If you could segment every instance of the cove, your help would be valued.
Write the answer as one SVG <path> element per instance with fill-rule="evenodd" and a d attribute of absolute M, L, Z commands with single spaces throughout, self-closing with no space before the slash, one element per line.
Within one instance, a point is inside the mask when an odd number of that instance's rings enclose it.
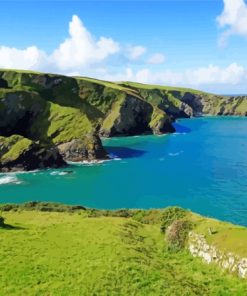
<path fill-rule="evenodd" d="M 0 174 L 0 203 L 16 203 L 34 200 L 59 202 L 71 204 L 77 204 L 102 209 L 131 208 L 160 208 L 168 206 L 180 206 L 205 215 L 247 226 L 247 118 L 233 117 L 204 117 L 200 118 L 178 120 L 174 125 L 177 131 L 175 134 L 156 136 L 151 135 L 145 136 L 105 139 L 103 143 L 107 150 L 116 159 L 95 164 L 79 165 L 71 164 L 69 168 L 58 170 L 51 170 L 23 173 Z"/>

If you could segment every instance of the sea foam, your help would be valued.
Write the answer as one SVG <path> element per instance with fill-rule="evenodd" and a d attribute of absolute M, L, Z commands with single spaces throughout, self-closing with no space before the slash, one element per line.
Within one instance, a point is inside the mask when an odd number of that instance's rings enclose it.
<path fill-rule="evenodd" d="M 168 155 L 173 157 L 181 155 L 184 151 L 178 151 L 180 152 L 170 153 Z"/>
<path fill-rule="evenodd" d="M 13 184 L 20 184 L 23 183 L 19 180 L 18 179 L 16 176 L 2 176 L 4 177 L 0 177 L 0 185 Z"/>

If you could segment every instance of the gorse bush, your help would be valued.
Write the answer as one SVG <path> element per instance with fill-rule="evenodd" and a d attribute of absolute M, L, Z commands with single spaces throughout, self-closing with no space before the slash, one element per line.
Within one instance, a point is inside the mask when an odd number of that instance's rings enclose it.
<path fill-rule="evenodd" d="M 163 212 L 161 219 L 161 227 L 160 229 L 162 233 L 165 233 L 166 230 L 168 226 L 169 226 L 176 220 L 178 220 L 184 218 L 187 214 L 188 212 L 185 210 L 179 207 L 167 207 Z"/>

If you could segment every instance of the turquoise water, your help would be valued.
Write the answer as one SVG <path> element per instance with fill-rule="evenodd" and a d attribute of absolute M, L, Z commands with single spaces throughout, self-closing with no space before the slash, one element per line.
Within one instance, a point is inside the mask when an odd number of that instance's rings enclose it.
<path fill-rule="evenodd" d="M 206 215 L 240 224 L 247 225 L 247 118 L 209 118 L 187 119 L 178 121 L 175 125 L 177 130 L 176 134 L 160 136 L 144 136 L 107 139 L 104 144 L 109 152 L 118 157 L 114 160 L 92 165 L 72 165 L 65 170 L 73 170 L 71 174 L 64 174 L 63 170 L 54 170 L 17 174 L 0 174 L 0 202 L 21 202 L 35 200 L 53 201 L 74 204 L 81 204 L 89 207 L 113 209 L 118 208 L 159 208 L 174 205 L 178 205 Z"/>

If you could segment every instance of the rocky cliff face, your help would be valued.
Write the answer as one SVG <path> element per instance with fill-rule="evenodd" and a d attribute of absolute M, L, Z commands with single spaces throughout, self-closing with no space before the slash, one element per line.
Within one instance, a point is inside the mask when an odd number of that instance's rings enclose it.
<path fill-rule="evenodd" d="M 123 100 L 114 105 L 105 119 L 100 130 L 100 135 L 104 137 L 108 137 L 122 135 L 136 135 L 151 132 L 151 128 L 149 127 L 149 123 L 151 119 L 153 109 L 151 105 L 144 101 L 138 98 L 130 96 L 128 96 Z"/>
<path fill-rule="evenodd" d="M 247 96 L 222 96 L 207 94 L 195 94 L 187 92 L 182 96 L 181 95 L 181 100 L 189 106 L 190 106 L 193 111 L 193 116 L 210 115 L 222 115 L 229 116 L 227 115 L 247 116 Z"/>
<path fill-rule="evenodd" d="M 62 157 L 59 153 L 56 147 L 45 146 L 41 145 L 21 136 L 17 135 L 13 135 L 10 137 L 0 137 L 0 172 L 19 171 L 26 171 L 38 169 L 52 168 L 56 168 L 66 166 L 66 164 Z"/>
<path fill-rule="evenodd" d="M 175 131 L 172 122 L 178 118 L 187 118 L 204 114 L 221 115 L 247 115 L 247 97 L 223 97 L 192 90 L 146 85 L 135 83 L 115 83 L 88 78 L 84 78 L 22 71 L 0 70 L 0 136 L 7 137 L 14 135 L 19 135 L 36 143 L 39 141 L 43 147 L 57 147 L 65 160 L 78 161 L 86 160 L 103 159 L 107 158 L 107 154 L 102 145 L 99 136 L 109 137 L 114 136 L 127 136 L 151 133 L 155 134 L 170 133 Z"/>
<path fill-rule="evenodd" d="M 33 142 L 39 141 L 42 147 L 46 147 L 47 153 L 54 151 L 61 157 L 56 147 L 62 144 L 74 141 L 80 142 L 81 149 L 78 152 L 79 159 L 88 160 L 100 158 L 107 158 L 107 154 L 102 146 L 99 138 L 95 133 L 95 128 L 98 118 L 98 114 L 94 114 L 90 108 L 79 97 L 79 89 L 75 79 L 56 75 L 16 72 L 12 71 L 0 72 L 1 81 L 0 88 L 0 136 L 9 137 L 13 135 L 20 135 Z M 43 161 L 39 164 L 33 160 L 33 168 L 23 165 L 24 170 L 53 166 L 49 161 Z M 54 166 L 58 166 L 64 165 L 64 161 L 60 162 L 58 157 L 54 157 Z M 32 152 L 37 148 L 32 147 Z M 16 164 L 12 163 L 15 170 Z M 63 160 L 67 160 L 65 156 Z M 35 154 L 40 153 L 35 151 Z M 11 163 L 9 162 L 9 168 Z"/>

